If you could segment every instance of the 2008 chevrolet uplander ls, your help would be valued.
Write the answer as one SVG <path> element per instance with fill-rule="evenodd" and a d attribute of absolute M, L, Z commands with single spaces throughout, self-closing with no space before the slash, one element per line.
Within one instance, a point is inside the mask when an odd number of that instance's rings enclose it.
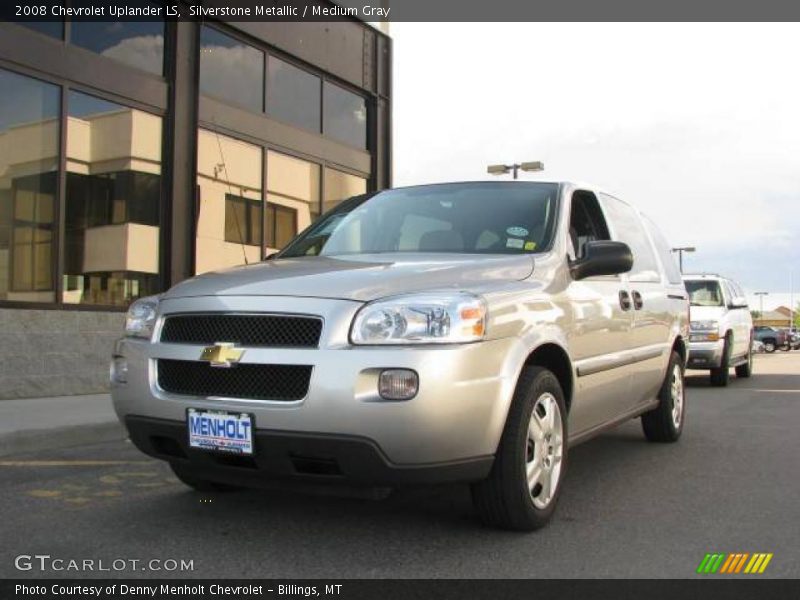
<path fill-rule="evenodd" d="M 321 218 L 270 261 L 188 279 L 162 295 L 138 300 L 129 309 L 125 337 L 117 343 L 112 365 L 113 401 L 133 443 L 145 453 L 168 461 L 180 480 L 199 490 L 253 485 L 270 478 L 301 478 L 387 486 L 458 481 L 471 482 L 476 508 L 489 524 L 526 531 L 543 525 L 554 511 L 565 470 L 569 447 L 621 422 L 640 416 L 647 439 L 671 443 L 681 435 L 685 411 L 683 379 L 688 339 L 688 300 L 668 245 L 653 223 L 625 202 L 586 187 L 566 183 L 494 182 L 429 185 L 396 189 L 351 198 Z"/>

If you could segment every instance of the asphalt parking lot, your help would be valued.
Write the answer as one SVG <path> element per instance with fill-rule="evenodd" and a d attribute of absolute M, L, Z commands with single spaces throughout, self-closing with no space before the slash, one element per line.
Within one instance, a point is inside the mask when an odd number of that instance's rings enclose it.
<path fill-rule="evenodd" d="M 361 577 L 564 577 L 692 577 L 706 552 L 769 552 L 775 555 L 763 577 L 800 577 L 800 352 L 757 356 L 754 376 L 748 380 L 732 379 L 727 389 L 710 388 L 704 372 L 690 372 L 686 430 L 678 445 L 646 444 L 637 420 L 574 449 L 557 515 L 548 528 L 532 534 L 511 533 L 484 528 L 474 515 L 466 487 L 456 486 L 400 492 L 383 501 L 312 495 L 283 491 L 199 494 L 179 485 L 165 465 L 142 456 L 127 442 L 95 444 L 0 459 L 0 540 L 0 577 L 89 576 L 93 573 L 16 571 L 13 560 L 19 555 L 44 554 L 65 559 L 192 560 L 192 572 L 150 572 L 137 569 L 97 573 L 93 576 L 336 578 Z"/>

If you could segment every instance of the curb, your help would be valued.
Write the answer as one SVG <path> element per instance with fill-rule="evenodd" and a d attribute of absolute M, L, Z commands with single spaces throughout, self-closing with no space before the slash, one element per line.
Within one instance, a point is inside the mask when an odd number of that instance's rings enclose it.
<path fill-rule="evenodd" d="M 120 422 L 113 422 L 68 426 L 49 429 L 40 429 L 17 431 L 0 436 L 0 457 L 2 457 L 45 450 L 52 450 L 66 448 L 73 446 L 124 440 L 128 436 Z"/>

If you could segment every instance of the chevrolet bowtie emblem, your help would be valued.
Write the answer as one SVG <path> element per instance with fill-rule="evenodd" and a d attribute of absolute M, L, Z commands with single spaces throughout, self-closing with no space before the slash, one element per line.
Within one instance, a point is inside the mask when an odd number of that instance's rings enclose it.
<path fill-rule="evenodd" d="M 214 345 L 204 348 L 200 356 L 200 360 L 209 362 L 211 367 L 217 367 L 228 368 L 239 361 L 243 356 L 245 351 L 235 347 L 235 343 L 223 343 L 219 342 Z"/>

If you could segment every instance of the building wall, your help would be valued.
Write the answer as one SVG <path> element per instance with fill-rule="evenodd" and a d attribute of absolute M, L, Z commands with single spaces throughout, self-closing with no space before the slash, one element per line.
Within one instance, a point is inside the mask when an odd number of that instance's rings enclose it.
<path fill-rule="evenodd" d="M 277 249 L 278 231 L 269 229 L 269 210 L 292 215 L 298 232 L 346 196 L 391 185 L 391 41 L 384 33 L 362 22 L 324 23 L 167 23 L 162 31 L 163 66 L 149 54 L 130 55 L 131 39 L 107 49 L 79 45 L 75 30 L 80 27 L 85 34 L 94 24 L 66 23 L 60 37 L 18 24 L 0 23 L 0 70 L 56 90 L 58 100 L 37 117 L 26 118 L 19 98 L 0 118 L 0 399 L 103 392 L 107 389 L 107 370 L 113 342 L 122 332 L 127 301 L 162 290 L 199 272 L 257 260 Z M 320 81 L 322 107 L 330 87 L 362 98 L 367 111 L 350 111 L 366 126 L 366 142 L 352 143 L 327 131 L 325 111 L 320 112 L 320 128 L 302 128 L 270 112 L 266 91 L 263 110 L 244 107 L 231 98 L 202 92 L 203 26 L 262 54 L 266 74 L 273 58 L 312 74 Z M 74 209 L 84 196 L 73 181 L 101 182 L 133 172 L 159 179 L 159 217 L 150 223 L 132 217 L 88 220 L 75 226 Z M 261 242 L 237 242 L 226 223 L 229 196 L 263 203 Z M 38 236 L 54 236 L 35 247 L 29 262 L 38 287 L 12 289 L 13 248 L 10 241 L 23 228 L 33 229 Z M 20 224 L 9 209 L 21 197 L 14 185 L 25 178 L 39 178 L 39 189 L 25 194 L 47 196 L 45 213 Z M 228 55 L 224 44 L 211 50 L 223 58 Z M 154 38 L 146 33 L 136 43 Z M 35 266 L 44 256 L 45 268 Z"/>
<path fill-rule="evenodd" d="M 121 335 L 124 325 L 124 313 L 109 312 L 53 310 L 7 309 L 0 308 L 0 399 L 98 393 L 108 390 L 108 367 L 114 340 Z"/>

